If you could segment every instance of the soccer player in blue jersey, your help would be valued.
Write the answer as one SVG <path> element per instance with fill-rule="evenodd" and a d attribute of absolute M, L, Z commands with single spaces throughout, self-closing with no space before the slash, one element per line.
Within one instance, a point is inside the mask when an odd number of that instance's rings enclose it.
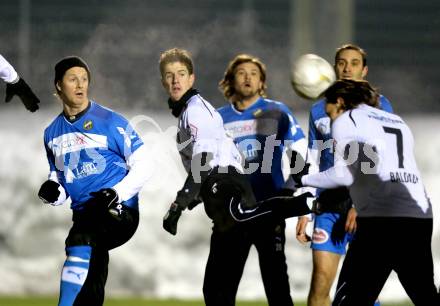
<path fill-rule="evenodd" d="M 315 216 L 315 220 L 311 246 L 313 254 L 313 268 L 311 284 L 308 299 L 308 306 L 321 306 L 330 305 L 330 290 L 336 276 L 340 259 L 346 252 L 347 245 L 356 229 L 356 210 L 349 207 L 346 212 L 325 212 Z M 309 117 L 309 131 L 308 140 L 309 154 L 315 164 L 319 166 L 319 171 L 323 171 L 333 166 L 333 141 L 330 126 L 330 118 L 325 111 L 325 100 L 321 99 L 312 106 Z M 366 52 L 358 46 L 351 44 L 346 44 L 338 48 L 335 57 L 334 67 L 338 79 L 347 79 L 362 80 L 367 76 L 368 70 Z M 297 239 L 304 243 L 311 239 L 305 235 L 306 224 L 311 220 L 306 217 L 299 217 L 297 227 Z M 391 104 L 384 96 L 380 95 L 379 102 L 379 107 L 385 111 L 392 112 Z M 341 271 L 338 289 L 343 282 L 344 271 Z M 317 192 L 318 196 L 323 190 L 318 188 Z M 335 302 L 338 298 L 339 290 L 337 290 Z"/>
<path fill-rule="evenodd" d="M 54 81 L 57 94 L 62 102 L 63 110 L 46 129 L 44 133 L 44 142 L 50 169 L 49 178 L 42 185 L 38 194 L 45 204 L 60 205 L 70 197 L 73 214 L 73 224 L 65 241 L 67 257 L 62 270 L 60 287 L 59 306 L 76 306 L 103 305 L 104 297 L 104 289 L 108 273 L 109 251 L 127 242 L 135 232 L 139 223 L 138 194 L 148 177 L 145 146 L 139 136 L 121 115 L 89 99 L 88 92 L 91 76 L 88 65 L 79 57 L 72 56 L 61 59 L 55 66 L 55 77 Z"/>
<path fill-rule="evenodd" d="M 223 119 L 225 128 L 234 140 L 245 159 L 245 172 L 258 202 L 279 195 L 285 186 L 285 181 L 282 171 L 282 156 L 285 149 L 289 150 L 289 154 L 294 164 L 298 153 L 304 160 L 307 149 L 307 145 L 304 134 L 289 108 L 283 103 L 266 98 L 266 69 L 261 60 L 254 56 L 247 54 L 239 54 L 230 62 L 220 83 L 220 88 L 230 104 L 218 109 Z M 260 268 L 264 286 L 269 306 L 293 305 L 290 290 L 285 253 L 285 220 L 277 218 L 265 218 L 251 223 L 243 224 L 234 232 L 230 232 L 230 240 L 235 242 L 227 247 L 236 249 L 233 280 L 234 287 L 236 293 L 251 246 L 255 246 L 258 252 Z"/>
<path fill-rule="evenodd" d="M 13 66 L 0 54 L 0 77 L 6 84 L 6 93 L 5 102 L 7 103 L 11 101 L 14 95 L 17 95 L 25 106 L 29 111 L 34 112 L 39 109 L 38 105 L 40 101 L 27 84 L 22 77 L 19 76 Z"/>

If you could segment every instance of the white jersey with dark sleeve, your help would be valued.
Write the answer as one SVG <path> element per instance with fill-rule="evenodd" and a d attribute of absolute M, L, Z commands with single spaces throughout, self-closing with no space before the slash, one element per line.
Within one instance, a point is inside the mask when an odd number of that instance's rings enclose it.
<path fill-rule="evenodd" d="M 18 79 L 18 75 L 16 71 L 12 65 L 0 54 L 0 77 L 4 82 L 9 83 L 15 83 Z"/>
<path fill-rule="evenodd" d="M 180 115 L 178 125 L 179 130 L 177 136 L 178 149 L 185 169 L 190 172 L 192 157 L 203 152 L 212 153 L 213 157 L 209 165 L 212 168 L 219 166 L 223 167 L 232 166 L 241 172 L 243 172 L 241 164 L 241 156 L 236 146 L 231 138 L 227 136 L 223 125 L 223 121 L 220 115 L 213 106 L 198 94 L 196 94 L 189 99 L 186 107 Z"/>
<path fill-rule="evenodd" d="M 412 133 L 402 118 L 396 115 L 363 104 L 355 109 L 346 112 L 336 119 L 332 126 L 332 135 L 336 142 L 335 165 L 327 170 L 319 173 L 307 175 L 301 179 L 304 185 L 327 189 L 342 186 L 349 186 L 350 194 L 360 217 L 401 217 L 432 218 L 432 209 L 430 201 L 426 193 L 414 156 L 414 141 Z"/>

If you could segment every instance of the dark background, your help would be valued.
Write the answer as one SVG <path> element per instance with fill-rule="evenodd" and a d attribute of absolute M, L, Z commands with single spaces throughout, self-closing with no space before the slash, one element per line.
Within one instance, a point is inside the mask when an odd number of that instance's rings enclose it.
<path fill-rule="evenodd" d="M 160 52 L 173 47 L 185 48 L 192 52 L 196 67 L 196 86 L 216 107 L 225 104 L 223 97 L 217 86 L 229 61 L 238 53 L 244 52 L 259 56 L 268 67 L 269 98 L 286 102 L 295 111 L 307 111 L 311 102 L 299 98 L 291 89 L 289 81 L 289 67 L 296 57 L 304 53 L 317 53 L 332 63 L 335 49 L 343 43 L 352 42 L 361 45 L 368 53 L 369 74 L 368 79 L 390 99 L 398 113 L 440 113 L 439 93 L 440 70 L 440 1 L 432 0 L 407 1 L 397 0 L 346 0 L 322 1 L 254 0 L 190 0 L 182 1 L 160 0 L 82 0 L 70 1 L 48 0 L 2 0 L 0 4 L 0 52 L 28 82 L 42 100 L 42 108 L 57 104 L 53 94 L 53 66 L 62 57 L 74 54 L 83 57 L 88 63 L 92 71 L 91 97 L 110 107 L 155 110 L 166 109 L 165 97 L 159 80 L 158 61 Z M 4 86 L 0 86 L 0 96 L 4 97 Z"/>

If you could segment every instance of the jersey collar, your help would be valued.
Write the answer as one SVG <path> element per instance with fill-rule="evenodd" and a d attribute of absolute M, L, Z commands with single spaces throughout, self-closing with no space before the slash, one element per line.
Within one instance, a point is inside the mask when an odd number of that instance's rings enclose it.
<path fill-rule="evenodd" d="M 63 112 L 63 115 L 68 122 L 73 123 L 79 120 L 90 108 L 92 103 L 89 100 L 88 106 L 82 111 L 75 115 L 70 116 Z"/>
<path fill-rule="evenodd" d="M 181 98 L 180 100 L 176 101 L 172 101 L 170 97 L 168 100 L 168 105 L 171 110 L 173 115 L 177 118 L 181 113 L 184 108 L 187 104 L 191 97 L 200 93 L 198 91 L 197 89 L 190 88 Z"/>
<path fill-rule="evenodd" d="M 238 114 L 243 114 L 253 109 L 259 105 L 264 99 L 265 98 L 261 97 L 258 99 L 253 103 L 246 108 L 247 109 L 239 110 L 232 102 L 231 105 L 232 110 Z"/>

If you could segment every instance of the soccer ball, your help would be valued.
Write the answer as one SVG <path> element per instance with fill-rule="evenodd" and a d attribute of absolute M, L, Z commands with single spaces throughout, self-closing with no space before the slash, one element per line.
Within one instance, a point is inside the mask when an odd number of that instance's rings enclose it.
<path fill-rule="evenodd" d="M 315 54 L 306 54 L 299 57 L 294 63 L 291 70 L 291 80 L 292 86 L 296 93 L 300 96 L 307 99 L 314 100 L 320 97 L 320 96 L 336 79 L 336 75 L 333 66 L 328 63 L 325 59 Z"/>

